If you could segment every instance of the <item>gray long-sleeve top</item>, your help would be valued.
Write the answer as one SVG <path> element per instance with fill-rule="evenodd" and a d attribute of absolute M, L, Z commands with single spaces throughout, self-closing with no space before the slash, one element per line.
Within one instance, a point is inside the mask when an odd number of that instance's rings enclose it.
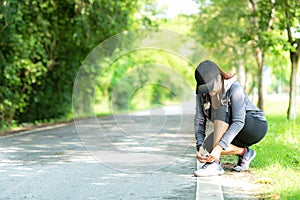
<path fill-rule="evenodd" d="M 231 112 L 231 117 L 229 127 L 221 139 L 219 145 L 224 149 L 226 149 L 239 132 L 240 132 L 244 125 L 246 112 L 256 111 L 252 113 L 257 116 L 261 121 L 266 121 L 266 119 L 263 112 L 254 105 L 252 103 L 242 87 L 239 82 L 238 83 L 234 77 L 228 80 L 224 80 L 223 84 L 223 88 L 221 104 L 219 111 L 213 109 L 211 105 L 210 108 L 207 108 L 207 103 L 211 104 L 210 100 L 209 95 L 196 94 L 196 112 L 194 122 L 195 134 L 197 151 L 202 144 L 203 144 L 206 134 L 205 132 L 207 119 L 211 121 L 219 117 L 215 115 L 220 115 L 224 116 L 227 114 L 223 114 L 219 112 L 222 111 Z"/>

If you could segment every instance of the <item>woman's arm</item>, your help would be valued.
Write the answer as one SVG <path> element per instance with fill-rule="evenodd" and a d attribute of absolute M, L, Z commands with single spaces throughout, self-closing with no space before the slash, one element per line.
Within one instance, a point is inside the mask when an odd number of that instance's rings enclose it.
<path fill-rule="evenodd" d="M 206 118 L 203 113 L 202 109 L 202 105 L 203 103 L 200 95 L 196 95 L 196 111 L 194 121 L 194 127 L 196 142 L 196 147 L 198 152 L 201 145 L 202 147 L 203 141 L 204 143 L 205 134 Z"/>
<path fill-rule="evenodd" d="M 226 149 L 232 141 L 241 130 L 243 127 L 245 122 L 246 108 L 245 95 L 243 87 L 239 85 L 229 90 L 229 97 L 231 102 L 232 116 L 232 122 L 229 127 L 228 129 L 223 136 L 220 141 L 219 144 L 223 149 Z"/>

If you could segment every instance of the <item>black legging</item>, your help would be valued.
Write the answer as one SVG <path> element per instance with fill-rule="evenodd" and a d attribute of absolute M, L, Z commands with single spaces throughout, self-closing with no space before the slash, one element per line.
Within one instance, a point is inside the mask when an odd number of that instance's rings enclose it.
<path fill-rule="evenodd" d="M 265 135 L 266 134 L 268 129 L 268 125 L 266 121 L 263 121 L 259 119 L 255 116 L 255 111 L 251 111 L 253 112 L 247 112 L 246 114 L 244 127 L 242 129 L 238 134 L 233 140 L 231 143 L 232 144 L 236 146 L 244 148 L 244 147 L 248 147 L 259 142 Z"/>
<path fill-rule="evenodd" d="M 252 112 L 247 112 L 245 118 L 245 123 L 243 128 L 242 129 L 233 140 L 231 143 L 232 144 L 238 147 L 245 148 L 243 147 L 248 147 L 259 142 L 265 135 L 266 134 L 268 129 L 268 125 L 266 121 L 261 120 L 255 116 L 255 111 L 250 111 Z M 214 134 L 212 133 L 205 139 L 204 144 L 204 148 L 209 152 L 213 151 L 212 150 L 213 144 L 213 138 Z M 228 117 L 226 117 L 226 123 L 228 123 Z"/>

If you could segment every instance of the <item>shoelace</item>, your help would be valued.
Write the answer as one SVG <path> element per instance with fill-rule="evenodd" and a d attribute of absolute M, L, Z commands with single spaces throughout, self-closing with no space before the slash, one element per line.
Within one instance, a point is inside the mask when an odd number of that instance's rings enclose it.
<path fill-rule="evenodd" d="M 216 161 L 209 163 L 205 163 L 201 168 L 201 169 L 205 169 L 210 165 L 214 163 L 218 163 Z"/>
<path fill-rule="evenodd" d="M 206 169 L 209 165 L 210 164 L 212 163 L 206 163 L 200 168 L 202 169 Z"/>

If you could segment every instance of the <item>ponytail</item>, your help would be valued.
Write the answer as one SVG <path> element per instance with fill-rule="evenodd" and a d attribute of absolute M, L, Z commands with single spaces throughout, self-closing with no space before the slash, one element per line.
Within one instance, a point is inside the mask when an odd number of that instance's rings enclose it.
<path fill-rule="evenodd" d="M 223 79 L 226 80 L 230 79 L 236 75 L 234 74 L 230 74 L 226 72 L 225 72 L 221 69 L 220 69 L 219 65 L 218 68 Z"/>

